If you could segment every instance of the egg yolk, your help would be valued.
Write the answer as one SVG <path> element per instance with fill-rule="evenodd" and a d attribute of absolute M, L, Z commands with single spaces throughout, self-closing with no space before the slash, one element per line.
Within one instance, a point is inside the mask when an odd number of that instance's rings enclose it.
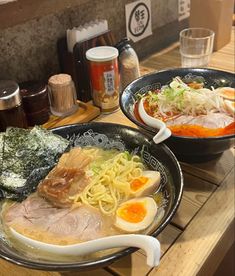
<path fill-rule="evenodd" d="M 140 202 L 134 202 L 136 203 L 126 204 L 117 210 L 117 215 L 124 220 L 133 223 L 137 223 L 142 221 L 145 217 L 147 213 L 147 211 L 144 205 L 144 203 Z"/>
<path fill-rule="evenodd" d="M 146 183 L 147 183 L 148 179 L 147 177 L 142 176 L 138 178 L 133 180 L 130 185 L 131 190 L 136 191 L 143 187 Z"/>

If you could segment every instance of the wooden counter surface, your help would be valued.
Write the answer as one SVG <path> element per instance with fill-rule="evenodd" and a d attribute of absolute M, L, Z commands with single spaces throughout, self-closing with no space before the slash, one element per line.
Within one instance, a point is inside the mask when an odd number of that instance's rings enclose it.
<path fill-rule="evenodd" d="M 36 276 L 70 276 L 74 275 L 105 276 L 112 275 L 135 276 L 150 275 L 148 276 L 193 275 L 213 275 L 223 258 L 234 241 L 234 208 L 235 204 L 234 177 L 234 148 L 224 152 L 221 157 L 205 163 L 193 164 L 181 163 L 185 180 L 185 186 L 182 201 L 177 212 L 172 221 L 157 238 L 161 241 L 162 255 L 160 265 L 156 268 L 151 269 L 146 264 L 146 257 L 142 251 L 138 251 L 117 261 L 107 268 L 85 272 L 64 273 L 35 271 L 17 266 L 0 259 L 0 276 L 27 276 L 31 275 Z M 152 55 L 141 63 L 143 74 L 156 70 L 160 70 L 175 67 L 180 67 L 180 57 L 177 43 L 159 53 Z M 234 29 L 231 42 L 219 51 L 213 53 L 209 67 L 234 72 Z M 135 127 L 119 110 L 115 113 L 107 115 L 101 115 L 94 121 L 111 122 L 123 124 Z"/>

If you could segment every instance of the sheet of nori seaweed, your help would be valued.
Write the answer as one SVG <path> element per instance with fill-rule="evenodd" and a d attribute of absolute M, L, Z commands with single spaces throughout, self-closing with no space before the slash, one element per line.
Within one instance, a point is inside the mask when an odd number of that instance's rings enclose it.
<path fill-rule="evenodd" d="M 65 152 L 69 145 L 69 142 L 63 138 L 39 127 L 35 127 L 31 130 L 27 130 L 18 128 L 8 128 L 6 132 L 4 133 L 3 138 L 2 154 L 0 160 L 2 159 L 2 169 L 0 175 L 0 197 L 8 198 L 21 200 L 35 190 L 38 184 L 56 164 L 60 156 Z"/>

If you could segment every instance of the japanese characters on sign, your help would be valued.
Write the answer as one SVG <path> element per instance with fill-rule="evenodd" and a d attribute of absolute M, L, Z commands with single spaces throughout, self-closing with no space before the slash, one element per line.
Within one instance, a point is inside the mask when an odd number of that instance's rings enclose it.
<path fill-rule="evenodd" d="M 178 0 L 178 12 L 179 18 L 178 16 L 179 21 L 183 20 L 189 17 L 190 15 L 190 0 Z"/>
<path fill-rule="evenodd" d="M 151 4 L 150 0 L 143 0 L 141 1 L 136 1 L 127 5 L 126 6 L 126 27 L 127 37 L 131 39 L 135 42 L 144 38 L 152 34 L 151 17 Z"/>

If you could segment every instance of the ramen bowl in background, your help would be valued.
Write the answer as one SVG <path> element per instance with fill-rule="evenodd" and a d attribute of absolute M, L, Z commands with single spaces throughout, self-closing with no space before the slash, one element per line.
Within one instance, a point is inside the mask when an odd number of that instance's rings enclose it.
<path fill-rule="evenodd" d="M 125 116 L 138 126 L 144 133 L 148 133 L 153 136 L 156 135 L 157 130 L 144 124 L 142 121 L 138 120 L 134 113 L 134 108 L 139 96 L 145 94 L 146 92 L 158 89 L 163 85 L 169 84 L 173 78 L 177 76 L 182 78 L 190 74 L 194 76 L 204 77 L 206 83 L 206 87 L 220 87 L 225 86 L 235 87 L 234 75 L 231 73 L 217 70 L 200 68 L 178 68 L 151 73 L 143 76 L 134 81 L 126 87 L 120 96 L 120 106 Z M 202 138 L 179 136 L 173 134 L 164 142 L 169 147 L 180 161 L 189 162 L 204 162 L 218 157 L 226 150 L 234 145 L 235 134 L 223 136 Z"/>

